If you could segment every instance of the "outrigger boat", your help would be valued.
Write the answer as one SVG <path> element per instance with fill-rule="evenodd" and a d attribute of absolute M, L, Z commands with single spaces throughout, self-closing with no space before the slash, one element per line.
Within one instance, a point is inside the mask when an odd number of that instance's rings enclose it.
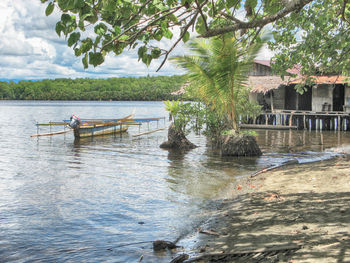
<path fill-rule="evenodd" d="M 124 132 L 128 130 L 129 125 L 139 125 L 133 122 L 132 117 L 133 119 L 133 114 L 132 114 L 120 119 L 92 119 L 80 120 L 77 116 L 73 115 L 70 119 L 68 126 L 73 129 L 75 138 L 89 137 L 94 136 L 114 134 L 118 134 Z"/>
<path fill-rule="evenodd" d="M 38 132 L 30 137 L 49 136 L 64 134 L 73 131 L 74 133 L 74 137 L 77 139 L 85 137 L 99 136 L 103 135 L 118 134 L 126 132 L 131 125 L 136 125 L 140 126 L 143 123 L 149 123 L 155 121 L 165 120 L 165 117 L 159 118 L 141 118 L 137 119 L 133 118 L 135 114 L 131 114 L 125 117 L 116 119 L 81 119 L 73 114 L 69 120 L 63 120 L 63 122 L 52 122 L 41 124 L 37 123 Z M 39 133 L 39 126 L 51 126 L 58 126 L 60 125 L 64 126 L 65 130 L 61 131 L 46 133 Z M 149 131 L 133 135 L 135 137 L 165 129 L 166 128 L 162 128 L 151 131 Z"/>

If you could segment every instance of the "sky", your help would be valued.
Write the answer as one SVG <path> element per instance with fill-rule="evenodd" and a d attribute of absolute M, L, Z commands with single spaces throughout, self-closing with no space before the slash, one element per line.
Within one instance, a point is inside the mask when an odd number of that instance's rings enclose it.
<path fill-rule="evenodd" d="M 159 72 L 155 72 L 162 60 L 155 61 L 147 68 L 142 62 L 138 60 L 136 51 L 128 51 L 118 56 L 111 54 L 107 56 L 103 64 L 95 68 L 90 65 L 88 69 L 84 70 L 80 57 L 75 57 L 73 49 L 68 47 L 64 37 L 60 37 L 56 34 L 55 29 L 56 22 L 60 19 L 61 13 L 55 9 L 54 13 L 47 17 L 45 14 L 46 4 L 42 4 L 40 0 L 0 0 L 0 80 L 31 80 L 65 78 L 104 78 L 130 76 L 137 77 L 150 75 L 155 76 L 182 74 L 183 72 L 167 62 Z M 180 55 L 184 53 L 184 46 L 180 45 L 174 50 L 174 54 Z M 270 56 L 270 52 L 265 48 L 258 59 L 265 59 Z M 168 40 L 160 43 L 161 47 L 169 47 L 171 44 Z"/>

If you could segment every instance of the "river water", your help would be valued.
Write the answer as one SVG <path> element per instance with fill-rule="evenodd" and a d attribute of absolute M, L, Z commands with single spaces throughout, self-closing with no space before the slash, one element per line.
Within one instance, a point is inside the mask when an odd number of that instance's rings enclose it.
<path fill-rule="evenodd" d="M 130 127 L 128 134 L 75 141 L 72 134 L 60 135 L 51 137 L 29 138 L 37 132 L 35 122 L 61 121 L 68 118 L 73 114 L 83 118 L 113 118 L 126 116 L 136 109 L 136 117 L 168 117 L 162 102 L 84 102 L 0 101 L 0 262 L 136 262 L 143 255 L 143 262 L 169 262 L 169 254 L 153 254 L 151 241 L 159 239 L 174 241 L 193 231 L 206 217 L 206 207 L 213 199 L 224 198 L 225 194 L 238 178 L 249 175 L 260 169 L 294 159 L 302 163 L 326 159 L 335 155 L 334 148 L 350 144 L 350 136 L 343 132 L 273 131 L 258 131 L 258 142 L 265 155 L 258 158 L 222 158 L 208 146 L 204 136 L 189 135 L 189 139 L 199 147 L 185 154 L 169 152 L 158 147 L 166 138 L 166 130 L 136 138 L 130 136 L 139 132 L 139 127 Z M 140 130 L 148 130 L 146 124 Z M 160 121 L 159 128 L 165 124 Z"/>

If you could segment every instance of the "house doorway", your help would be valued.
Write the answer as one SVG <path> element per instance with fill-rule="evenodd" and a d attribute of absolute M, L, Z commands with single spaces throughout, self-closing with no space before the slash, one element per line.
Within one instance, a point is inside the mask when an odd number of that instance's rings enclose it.
<path fill-rule="evenodd" d="M 298 94 L 298 110 L 312 111 L 312 88 L 310 87 L 306 87 L 306 89 L 303 94 Z"/>
<path fill-rule="evenodd" d="M 345 90 L 344 85 L 340 84 L 336 84 L 333 90 L 333 111 L 343 111 L 344 106 L 344 102 Z"/>
<path fill-rule="evenodd" d="M 298 95 L 295 89 L 295 85 L 290 85 L 285 87 L 285 110 L 296 110 L 298 105 L 297 103 Z"/>

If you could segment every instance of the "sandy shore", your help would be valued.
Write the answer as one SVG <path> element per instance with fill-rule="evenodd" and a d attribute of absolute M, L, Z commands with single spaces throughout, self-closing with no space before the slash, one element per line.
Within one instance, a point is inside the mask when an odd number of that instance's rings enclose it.
<path fill-rule="evenodd" d="M 190 259 L 186 262 L 328 262 L 350 262 L 350 157 L 341 157 L 336 159 L 316 163 L 300 165 L 292 165 L 272 171 L 260 174 L 252 178 L 244 179 L 232 185 L 229 198 L 223 201 L 212 211 L 213 215 L 209 221 L 199 228 L 192 238 L 194 241 Z"/>

